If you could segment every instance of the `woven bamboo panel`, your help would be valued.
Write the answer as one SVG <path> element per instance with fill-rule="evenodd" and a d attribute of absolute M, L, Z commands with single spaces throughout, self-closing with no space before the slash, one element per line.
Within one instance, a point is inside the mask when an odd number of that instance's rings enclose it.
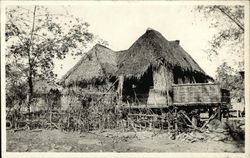
<path fill-rule="evenodd" d="M 150 89 L 148 98 L 147 103 L 147 105 L 153 106 L 157 106 L 156 107 L 160 105 L 166 105 L 167 103 L 167 101 L 166 94 L 162 93 L 159 91 L 152 89 Z"/>
<path fill-rule="evenodd" d="M 176 84 L 178 85 L 173 85 L 173 104 L 185 105 L 190 104 L 203 104 L 216 103 L 220 103 L 221 101 L 221 94 L 219 86 L 216 84 L 179 84 L 181 85 Z"/>

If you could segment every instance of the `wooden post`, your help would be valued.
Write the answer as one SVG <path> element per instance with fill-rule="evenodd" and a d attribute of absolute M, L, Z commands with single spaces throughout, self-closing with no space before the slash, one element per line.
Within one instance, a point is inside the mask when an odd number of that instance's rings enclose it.
<path fill-rule="evenodd" d="M 229 111 L 230 110 L 226 109 L 226 121 L 230 120 L 229 119 Z"/>
<path fill-rule="evenodd" d="M 125 76 L 121 75 L 120 74 L 119 79 L 118 91 L 119 97 L 119 102 L 122 101 L 123 93 L 123 89 L 124 77 Z"/>
<path fill-rule="evenodd" d="M 82 125 L 81 118 L 82 112 L 82 108 L 80 108 L 80 110 L 78 118 L 78 127 L 79 125 L 78 129 L 81 134 L 82 130 L 81 132 L 82 129 Z"/>
<path fill-rule="evenodd" d="M 193 75 L 192 78 L 193 83 L 196 83 L 196 81 Z"/>
<path fill-rule="evenodd" d="M 89 131 L 89 122 L 87 118 L 87 131 Z"/>
<path fill-rule="evenodd" d="M 175 114 L 175 130 L 178 130 L 177 117 L 177 107 L 173 107 L 175 108 L 174 116 Z"/>
<path fill-rule="evenodd" d="M 166 79 L 168 83 L 167 84 L 166 94 L 167 92 L 167 106 L 171 106 L 168 104 L 170 104 L 169 97 L 169 91 L 171 87 L 169 86 L 171 86 L 169 80 L 168 79 L 168 75 L 171 73 L 168 73 L 168 69 L 165 68 L 166 72 L 167 70 L 166 74 L 167 72 Z"/>
<path fill-rule="evenodd" d="M 198 119 L 194 116 L 193 115 L 191 121 L 192 119 L 192 125 L 195 127 L 197 127 L 197 122 L 198 124 L 197 120 Z"/>
<path fill-rule="evenodd" d="M 163 120 L 164 122 L 163 117 L 164 119 L 163 113 L 163 109 L 162 108 L 160 109 L 161 113 L 161 119 L 160 117 L 161 123 L 161 129 L 163 129 Z"/>
<path fill-rule="evenodd" d="M 168 131 L 170 131 L 170 123 L 171 122 L 167 121 Z"/>
<path fill-rule="evenodd" d="M 217 116 L 218 120 L 222 121 L 221 120 L 221 105 L 219 104 L 217 108 Z"/>
<path fill-rule="evenodd" d="M 52 122 L 52 111 L 50 109 L 50 125 Z"/>
<path fill-rule="evenodd" d="M 153 123 L 152 119 L 151 117 L 149 125 L 149 130 L 152 130 L 152 121 Z"/>

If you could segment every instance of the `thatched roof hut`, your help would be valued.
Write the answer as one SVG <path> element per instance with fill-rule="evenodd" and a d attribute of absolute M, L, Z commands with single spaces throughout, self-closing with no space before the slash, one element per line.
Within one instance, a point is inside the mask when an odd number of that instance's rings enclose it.
<path fill-rule="evenodd" d="M 112 100 L 114 95 L 116 94 L 115 91 L 118 84 L 116 77 L 117 66 L 117 62 L 116 53 L 112 50 L 106 47 L 99 44 L 96 44 L 95 46 L 83 55 L 81 59 L 77 62 L 75 66 L 68 71 L 62 78 L 59 83 L 65 87 L 62 92 L 62 96 L 61 100 L 62 104 L 62 109 L 67 109 L 71 107 L 80 108 L 78 107 L 86 106 L 87 102 L 92 102 L 96 101 L 101 97 L 103 102 L 107 100 Z M 108 89 L 110 94 L 104 97 L 101 95 L 105 94 Z M 112 86 L 114 82 L 116 87 Z"/>
<path fill-rule="evenodd" d="M 97 44 L 80 59 L 81 60 L 63 76 L 60 82 L 61 83 L 66 86 L 73 85 L 71 84 L 86 83 L 94 83 L 98 80 L 103 80 L 109 77 L 114 75 L 117 70 L 117 66 L 116 57 L 113 51 L 110 49 L 106 47 L 99 44 Z"/>
<path fill-rule="evenodd" d="M 213 79 L 205 73 L 197 63 L 193 59 L 180 45 L 180 41 L 169 41 L 164 38 L 159 32 L 152 29 L 148 29 L 128 50 L 120 51 L 118 57 L 118 74 L 120 79 L 120 83 L 118 89 L 120 93 L 122 98 L 124 98 L 123 95 L 127 98 L 132 98 L 132 102 L 136 100 L 143 104 L 154 104 L 154 106 L 163 105 L 171 105 L 172 99 L 172 84 L 193 83 L 205 83 Z M 123 101 L 127 101 L 126 99 Z"/>
<path fill-rule="evenodd" d="M 127 50 L 115 52 L 108 48 L 98 44 L 94 46 L 91 50 L 84 55 L 76 65 L 63 76 L 61 83 L 69 88 L 72 87 L 85 89 L 84 91 L 90 89 L 85 85 L 96 85 L 89 90 L 105 91 L 111 85 L 118 80 L 120 81 L 113 88 L 113 92 L 117 90 L 121 99 L 124 93 L 125 98 L 132 98 L 132 100 L 138 100 L 147 104 L 165 104 L 170 105 L 172 96 L 171 95 L 172 84 L 193 83 L 207 83 L 208 81 L 213 79 L 204 72 L 201 68 L 185 50 L 180 45 L 179 41 L 168 41 L 158 32 L 152 29 L 149 29 Z M 107 87 L 102 88 L 106 83 Z"/>
<path fill-rule="evenodd" d="M 36 95 L 40 95 L 47 94 L 52 90 L 56 90 L 61 91 L 61 87 L 57 84 L 55 82 L 44 79 L 37 79 L 33 81 L 33 90 Z"/>
<path fill-rule="evenodd" d="M 152 29 L 148 29 L 138 40 L 134 42 L 132 46 L 127 50 L 123 51 L 119 53 L 118 64 L 120 68 L 118 73 L 123 75 L 126 77 L 139 77 L 143 75 L 147 71 L 150 66 L 158 67 L 163 61 L 167 65 L 173 68 L 180 68 L 182 71 L 191 72 L 201 76 L 205 78 L 213 79 L 207 75 L 193 59 L 184 49 L 180 46 L 179 41 L 169 41 L 164 38 L 159 32 Z"/>

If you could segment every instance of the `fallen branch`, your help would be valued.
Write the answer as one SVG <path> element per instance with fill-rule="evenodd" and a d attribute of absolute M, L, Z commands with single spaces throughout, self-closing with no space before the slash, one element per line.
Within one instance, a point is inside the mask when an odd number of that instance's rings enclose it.
<path fill-rule="evenodd" d="M 182 115 L 183 113 L 183 116 L 192 124 L 190 125 L 187 124 L 187 126 L 194 129 L 200 131 L 198 132 L 203 132 L 201 128 L 200 130 L 197 126 L 193 125 L 192 121 L 190 119 L 186 114 L 181 111 L 180 111 Z"/>
<path fill-rule="evenodd" d="M 196 130 L 202 133 L 205 132 L 203 130 L 199 128 L 192 125 L 187 125 L 187 126 Z"/>
<path fill-rule="evenodd" d="M 190 119 L 184 112 L 180 111 L 180 112 L 192 125 L 192 121 Z"/>
<path fill-rule="evenodd" d="M 36 130 L 32 130 L 29 132 L 42 132 L 42 129 L 34 129 Z"/>
<path fill-rule="evenodd" d="M 88 131 L 87 133 L 93 134 L 98 136 L 100 134 L 93 133 L 95 132 Z"/>
<path fill-rule="evenodd" d="M 205 132 L 201 129 L 203 129 L 203 127 L 199 128 L 197 126 L 193 125 L 192 121 L 190 119 L 184 112 L 180 111 L 181 115 L 182 113 L 184 117 L 189 121 L 191 125 L 186 124 L 188 127 L 193 128 L 193 129 L 198 131 L 202 133 Z M 212 117 L 211 119 L 213 119 Z"/>
<path fill-rule="evenodd" d="M 24 131 L 26 129 L 24 128 L 21 128 L 17 129 L 12 130 L 15 132 L 20 131 Z"/>

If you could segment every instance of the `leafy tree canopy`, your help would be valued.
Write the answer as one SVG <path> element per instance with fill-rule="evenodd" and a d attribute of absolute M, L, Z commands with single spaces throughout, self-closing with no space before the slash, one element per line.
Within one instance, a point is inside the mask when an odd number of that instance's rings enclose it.
<path fill-rule="evenodd" d="M 30 94 L 32 95 L 33 87 L 33 81 L 37 79 L 55 79 L 57 75 L 53 72 L 54 66 L 54 59 L 64 59 L 68 53 L 73 56 L 82 55 L 84 51 L 88 46 L 89 43 L 98 42 L 107 45 L 106 41 L 99 39 L 99 37 L 89 32 L 88 28 L 90 25 L 86 22 L 67 13 L 61 14 L 54 13 L 44 6 L 11 6 L 6 8 L 6 21 L 5 30 L 6 52 L 6 67 L 7 95 L 11 97 L 20 93 L 18 89 L 24 85 L 28 88 Z M 22 92 L 23 94 L 25 89 L 24 88 Z"/>
<path fill-rule="evenodd" d="M 65 14 L 54 14 L 49 12 L 48 8 L 41 6 L 36 6 L 35 8 L 19 6 L 7 8 L 6 13 L 6 33 L 5 31 L 7 46 L 7 54 L 9 58 L 16 58 L 19 62 L 26 63 L 24 67 L 27 68 L 27 66 L 32 69 L 32 75 L 40 77 L 56 77 L 52 70 L 54 66 L 53 59 L 55 58 L 60 59 L 64 59 L 67 53 L 71 52 L 71 55 L 78 55 L 82 54 L 84 48 L 86 48 L 88 43 L 92 41 L 94 36 L 88 30 L 89 24 L 79 19 L 69 15 Z"/>
<path fill-rule="evenodd" d="M 244 24 L 244 6 L 240 5 L 203 5 L 195 7 L 195 11 L 201 12 L 205 18 L 205 19 L 210 21 L 210 27 L 214 28 L 218 31 L 213 36 L 213 37 L 209 42 L 210 46 L 208 50 L 206 50 L 210 58 L 214 57 L 218 57 L 223 48 L 227 48 L 227 52 L 226 56 L 229 56 L 231 61 L 236 60 L 234 59 L 238 58 L 237 64 L 231 65 L 227 62 L 223 62 L 217 69 L 216 74 L 216 80 L 221 86 L 223 88 L 230 90 L 231 99 L 232 98 L 240 101 L 244 100 L 244 77 L 240 76 L 239 70 L 243 70 L 244 66 L 244 35 L 245 31 Z"/>
<path fill-rule="evenodd" d="M 240 76 L 242 75 L 238 72 L 237 72 L 230 66 L 225 62 L 223 64 L 218 67 L 216 73 L 217 73 L 216 78 L 216 80 L 219 84 L 220 82 L 221 88 L 222 88 L 230 90 L 230 94 L 231 98 L 235 99 L 239 101 L 243 101 L 244 99 L 244 76 Z"/>
<path fill-rule="evenodd" d="M 240 5 L 199 5 L 201 6 L 196 6 L 194 10 L 204 14 L 203 15 L 205 19 L 210 21 L 210 27 L 215 28 L 216 28 L 217 32 L 209 42 L 210 44 L 210 48 L 205 51 L 208 53 L 209 57 L 216 57 L 222 49 L 222 48 L 229 47 L 227 55 L 235 55 L 241 58 L 240 64 L 242 64 L 244 57 L 244 31 L 245 33 L 244 24 L 244 6 Z"/>

